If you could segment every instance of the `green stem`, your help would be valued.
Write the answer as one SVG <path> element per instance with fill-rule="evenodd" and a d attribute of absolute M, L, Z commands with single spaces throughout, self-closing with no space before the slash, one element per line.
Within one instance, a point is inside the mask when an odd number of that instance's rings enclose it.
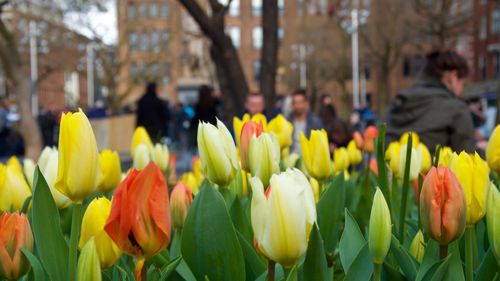
<path fill-rule="evenodd" d="M 448 245 L 441 245 L 440 248 L 440 259 L 442 260 L 446 258 L 448 253 Z"/>
<path fill-rule="evenodd" d="M 269 260 L 268 263 L 268 271 L 267 280 L 270 281 L 274 281 L 275 279 L 275 262 L 271 260 Z"/>
<path fill-rule="evenodd" d="M 81 222 L 84 209 L 83 204 L 74 204 L 73 207 L 71 227 L 70 241 L 69 250 L 69 255 L 68 266 L 69 264 L 68 272 L 69 276 L 68 280 L 72 281 L 76 280 L 77 257 L 78 247 L 78 239 L 79 241 Z"/>
<path fill-rule="evenodd" d="M 418 211 L 418 225 L 419 229 L 422 229 L 421 223 L 420 206 L 420 196 L 423 183 L 423 177 L 420 173 L 418 180 L 418 191 L 416 197 L 417 197 L 416 199 Z"/>
<path fill-rule="evenodd" d="M 473 235 L 474 229 L 475 228 L 467 226 L 465 232 L 465 243 L 466 249 L 465 247 L 466 268 L 466 280 L 469 281 L 473 281 L 474 273 L 473 260 L 474 244 Z"/>
<path fill-rule="evenodd" d="M 374 270 L 373 277 L 373 281 L 379 281 L 381 280 L 382 264 L 374 264 Z"/>
<path fill-rule="evenodd" d="M 408 192 L 410 181 L 409 177 L 410 175 L 410 170 L 412 146 L 412 137 L 411 132 L 408 137 L 408 142 L 407 144 L 406 157 L 404 174 L 403 183 L 403 190 L 401 196 L 401 211 L 399 225 L 399 240 L 401 244 L 404 244 L 404 238 L 405 230 L 404 232 L 406 215 L 407 205 Z"/>

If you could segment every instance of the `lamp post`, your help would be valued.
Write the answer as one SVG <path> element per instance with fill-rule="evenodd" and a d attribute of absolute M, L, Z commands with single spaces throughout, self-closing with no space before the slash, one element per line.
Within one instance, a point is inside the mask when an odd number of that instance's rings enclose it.
<path fill-rule="evenodd" d="M 87 67 L 87 105 L 90 109 L 94 104 L 94 92 L 95 88 L 94 79 L 94 56 L 95 58 L 94 50 L 94 46 L 93 42 L 89 42 L 86 47 Z"/>
<path fill-rule="evenodd" d="M 369 0 L 364 0 L 362 5 L 359 0 L 354 0 L 351 5 L 350 9 L 345 9 L 341 10 L 341 14 L 345 19 L 341 24 L 344 29 L 347 32 L 351 34 L 352 42 L 352 79 L 353 101 L 353 108 L 356 109 L 360 107 L 361 102 L 360 102 L 359 79 L 359 52 L 358 31 L 360 24 L 365 24 L 369 15 Z M 367 101 L 363 100 L 362 102 L 363 104 Z"/>
<path fill-rule="evenodd" d="M 37 83 L 38 77 L 37 46 L 37 27 L 36 22 L 32 20 L 29 23 L 29 32 L 30 58 L 30 69 L 31 91 L 31 111 L 32 115 L 36 117 L 38 114 L 38 104 Z"/>

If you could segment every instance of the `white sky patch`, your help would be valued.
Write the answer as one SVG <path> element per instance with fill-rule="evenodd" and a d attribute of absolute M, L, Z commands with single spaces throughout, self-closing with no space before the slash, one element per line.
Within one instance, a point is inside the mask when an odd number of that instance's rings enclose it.
<path fill-rule="evenodd" d="M 117 22 L 116 1 L 112 0 L 110 1 L 106 1 L 106 11 L 103 12 L 94 7 L 87 13 L 67 13 L 64 17 L 65 23 L 72 29 L 90 38 L 96 37 L 102 40 L 106 44 L 117 44 Z"/>

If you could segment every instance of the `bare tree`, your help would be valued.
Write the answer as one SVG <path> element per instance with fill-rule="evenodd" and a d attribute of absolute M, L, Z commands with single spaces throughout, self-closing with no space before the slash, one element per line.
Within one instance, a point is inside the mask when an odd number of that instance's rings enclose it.
<path fill-rule="evenodd" d="M 263 46 L 261 52 L 261 62 L 260 85 L 260 90 L 265 98 L 267 111 L 271 112 L 274 107 L 276 92 L 276 75 L 278 51 L 278 36 L 277 32 L 278 28 L 278 0 L 267 0 L 263 2 L 262 24 L 263 32 Z"/>
<path fill-rule="evenodd" d="M 440 47 L 445 47 L 450 43 L 450 39 L 463 32 L 459 27 L 460 23 L 453 19 L 451 15 L 451 10 L 454 0 L 449 0 L 433 1 L 433 2 L 421 0 L 413 0 L 413 9 L 420 18 L 421 24 L 415 26 L 421 37 L 431 35 L 435 41 L 435 44 Z"/>
<path fill-rule="evenodd" d="M 211 43 L 210 50 L 211 57 L 215 64 L 219 85 L 225 105 L 225 111 L 228 118 L 237 115 L 243 111 L 243 102 L 249 90 L 247 82 L 236 50 L 231 39 L 225 32 L 225 16 L 232 1 L 229 0 L 227 6 L 223 5 L 216 0 L 208 0 L 211 11 L 211 15 L 208 14 L 196 0 L 178 0 L 198 24 L 201 30 L 209 39 Z"/>

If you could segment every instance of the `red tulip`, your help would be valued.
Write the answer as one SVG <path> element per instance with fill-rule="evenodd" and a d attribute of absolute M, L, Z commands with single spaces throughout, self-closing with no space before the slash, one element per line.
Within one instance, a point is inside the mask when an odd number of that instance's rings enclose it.
<path fill-rule="evenodd" d="M 167 186 L 163 175 L 159 168 L 151 161 L 142 171 L 131 170 L 127 176 L 117 188 L 112 203 L 111 211 L 105 226 L 105 230 L 122 251 L 134 256 L 141 257 L 150 257 L 162 251 L 169 243 L 171 226 L 169 210 L 169 196 Z"/>
<path fill-rule="evenodd" d="M 5 278 L 9 280 L 16 280 L 20 277 L 28 272 L 30 268 L 29 262 L 21 251 L 22 248 L 26 248 L 28 251 L 32 251 L 33 247 L 33 238 L 31 228 L 28 220 L 24 214 L 15 213 L 11 214 L 6 212 L 0 216 L 0 279 Z"/>
<path fill-rule="evenodd" d="M 364 151 L 365 151 L 369 153 L 373 153 L 374 151 L 374 140 L 378 135 L 378 131 L 376 127 L 374 126 L 369 126 L 365 129 L 364 136 Z"/>
<path fill-rule="evenodd" d="M 192 193 L 190 189 L 182 182 L 178 182 L 172 191 L 170 200 L 171 202 L 170 209 L 174 228 L 178 229 L 182 229 L 188 210 L 188 209 L 192 202 Z"/>
<path fill-rule="evenodd" d="M 424 180 L 420 196 L 420 214 L 423 229 L 435 240 L 442 245 L 447 245 L 461 236 L 465 229 L 465 219 L 466 205 L 464 192 L 455 175 L 446 167 L 441 165 L 437 168 L 433 167 L 428 173 Z"/>
<path fill-rule="evenodd" d="M 243 126 L 241 133 L 239 147 L 240 157 L 241 161 L 241 165 L 244 170 L 248 172 L 250 171 L 249 164 L 249 150 L 251 138 L 255 135 L 257 138 L 263 131 L 263 127 L 262 123 L 258 123 L 254 121 L 247 121 Z"/>

